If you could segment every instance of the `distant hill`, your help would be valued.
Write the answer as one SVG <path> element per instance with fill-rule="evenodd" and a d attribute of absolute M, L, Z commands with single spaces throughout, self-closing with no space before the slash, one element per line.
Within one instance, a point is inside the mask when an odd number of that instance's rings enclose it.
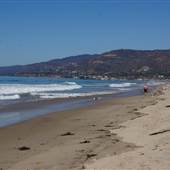
<path fill-rule="evenodd" d="M 149 77 L 162 78 L 170 78 L 170 50 L 139 50 L 121 49 L 119 50 L 115 50 L 100 54 L 96 54 L 92 55 L 88 54 L 81 55 L 68 57 L 61 59 L 50 60 L 50 61 L 26 65 L 21 65 L 6 67 L 0 67 L 0 75 L 9 75 L 30 76 L 54 76 L 67 77 L 90 78 L 95 78 L 95 76 L 104 76 L 108 78 L 114 77 L 119 78 L 142 78 L 146 77 L 151 78 Z"/>

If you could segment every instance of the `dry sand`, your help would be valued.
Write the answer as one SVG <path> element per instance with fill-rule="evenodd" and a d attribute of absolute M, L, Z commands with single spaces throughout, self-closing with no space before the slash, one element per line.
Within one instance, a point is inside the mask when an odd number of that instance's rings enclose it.
<path fill-rule="evenodd" d="M 134 150 L 117 155 L 104 157 L 100 159 L 96 160 L 89 164 L 86 164 L 86 169 L 105 170 L 103 169 L 112 170 L 170 170 L 170 87 L 166 86 L 163 91 L 164 93 L 156 98 L 157 103 L 139 110 L 139 112 L 144 114 L 145 116 L 138 118 L 134 120 L 130 120 L 120 125 L 126 128 L 122 128 L 115 130 L 111 130 L 112 133 L 116 133 L 118 136 L 122 138 L 124 142 L 132 143 L 138 147 Z"/>
<path fill-rule="evenodd" d="M 169 123 L 170 115 L 170 108 L 166 107 L 170 98 L 168 95 L 158 96 L 139 96 L 114 99 L 106 102 L 102 102 L 88 108 L 74 109 L 74 110 L 55 113 L 51 113 L 47 115 L 4 128 L 0 128 L 0 169 L 4 170 L 8 169 L 13 170 L 61 170 L 96 169 L 98 170 L 111 169 L 115 170 L 130 169 L 136 170 L 149 168 L 154 169 L 167 168 L 170 163 L 170 154 L 168 153 L 169 145 L 170 132 L 166 132 L 161 134 L 151 136 L 150 134 L 165 129 L 170 129 Z"/>

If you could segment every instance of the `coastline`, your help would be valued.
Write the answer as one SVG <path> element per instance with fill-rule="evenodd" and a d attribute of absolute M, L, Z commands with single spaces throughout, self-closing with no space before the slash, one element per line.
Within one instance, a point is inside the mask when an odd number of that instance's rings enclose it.
<path fill-rule="evenodd" d="M 63 169 L 82 169 L 86 167 L 86 163 L 90 162 L 94 159 L 100 159 L 109 155 L 117 155 L 121 153 L 133 150 L 138 147 L 130 142 L 124 142 L 121 137 L 114 133 L 110 134 L 110 130 L 122 128 L 120 124 L 126 121 L 135 119 L 144 115 L 137 112 L 139 109 L 155 103 L 155 97 L 148 95 L 150 96 L 144 96 L 122 97 L 113 99 L 108 101 L 104 101 L 88 107 L 82 108 L 78 108 L 66 111 L 56 112 L 58 113 L 52 113 L 17 124 L 2 128 L 0 128 L 0 151 L 1 149 L 0 158 L 0 168 L 5 169 L 17 170 L 22 169 L 43 169 L 41 170 L 50 169 L 60 170 Z M 22 146 L 27 148 L 25 150 L 21 150 Z"/>
<path fill-rule="evenodd" d="M 79 97 L 61 98 L 52 99 L 40 100 L 33 101 L 18 103 L 3 105 L 5 106 L 1 105 L 0 110 L 0 128 L 8 126 L 15 124 L 35 118 L 41 116 L 48 114 L 48 113 L 65 111 L 74 109 L 85 108 L 91 106 L 111 100 L 122 97 L 137 96 L 143 94 L 140 89 L 135 89 L 137 90 L 133 90 L 125 92 L 121 92 L 114 94 L 105 94 L 101 95 L 83 96 Z"/>

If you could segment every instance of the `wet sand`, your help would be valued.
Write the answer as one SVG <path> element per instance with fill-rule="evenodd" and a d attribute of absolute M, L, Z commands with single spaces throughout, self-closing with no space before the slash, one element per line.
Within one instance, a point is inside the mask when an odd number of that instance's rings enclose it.
<path fill-rule="evenodd" d="M 111 99 L 119 97 L 136 96 L 142 94 L 141 89 L 137 89 L 135 90 L 129 91 L 121 93 L 113 94 L 111 96 L 111 94 L 87 96 L 76 97 L 59 99 L 36 100 L 34 101 L 21 101 L 10 104 L 7 102 L 6 104 L 0 105 L 0 128 L 3 127 L 18 123 L 38 117 L 50 113 L 55 112 L 59 112 L 78 108 L 87 107 L 94 105 L 99 102 L 111 100 Z M 96 99 L 98 100 L 93 100 Z"/>
<path fill-rule="evenodd" d="M 50 113 L 46 115 L 14 125 L 2 128 L 0 128 L 0 169 L 4 170 L 8 169 L 15 170 L 60 170 L 94 168 L 104 169 L 109 168 L 104 166 L 104 164 L 100 165 L 101 160 L 112 157 L 116 157 L 125 153 L 130 153 L 137 150 L 142 146 L 130 140 L 125 140 L 123 135 L 119 135 L 119 130 L 126 129 L 124 122 L 135 121 L 140 117 L 142 118 L 147 113 L 139 112 L 140 109 L 149 108 L 145 106 L 153 106 L 157 101 L 157 96 L 148 95 L 146 96 L 141 96 L 118 98 L 112 100 L 100 102 L 93 106 L 54 113 Z M 114 164 L 113 167 L 108 167 L 114 169 Z"/>

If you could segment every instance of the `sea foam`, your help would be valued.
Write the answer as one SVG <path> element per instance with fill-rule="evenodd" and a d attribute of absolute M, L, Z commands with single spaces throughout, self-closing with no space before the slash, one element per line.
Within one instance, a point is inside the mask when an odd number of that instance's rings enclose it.
<path fill-rule="evenodd" d="M 16 94 L 17 95 L 0 95 L 0 100 L 13 100 L 20 99 L 20 96 Z"/>
<path fill-rule="evenodd" d="M 42 92 L 59 91 L 64 91 L 78 89 L 82 87 L 82 86 L 72 82 L 67 82 L 69 83 L 57 84 L 0 84 L 0 95 L 18 94 L 30 93 L 35 92 Z"/>
<path fill-rule="evenodd" d="M 31 95 L 36 95 L 40 97 L 42 99 L 48 99 L 63 98 L 78 97 L 92 96 L 97 95 L 104 95 L 116 93 L 113 91 L 109 91 L 111 92 L 105 91 L 101 92 L 97 92 L 85 93 L 31 93 Z"/>
<path fill-rule="evenodd" d="M 114 84 L 110 84 L 109 86 L 115 88 L 119 88 L 128 87 L 136 85 L 136 83 L 118 83 L 120 84 L 112 83 Z"/>

